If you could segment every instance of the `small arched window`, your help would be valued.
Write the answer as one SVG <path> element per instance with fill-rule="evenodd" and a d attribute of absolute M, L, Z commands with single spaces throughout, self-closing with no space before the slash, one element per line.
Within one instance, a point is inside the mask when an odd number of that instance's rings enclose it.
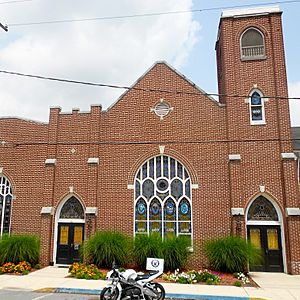
<path fill-rule="evenodd" d="M 10 234 L 11 217 L 12 199 L 13 199 L 12 192 L 12 188 L 10 183 L 6 177 L 2 176 L 0 176 L 0 237 L 4 234 Z"/>
<path fill-rule="evenodd" d="M 279 220 L 277 212 L 275 208 L 272 203 L 263 196 L 260 196 L 254 200 L 249 209 L 247 216 L 247 220 L 250 221 L 277 221 Z"/>
<path fill-rule="evenodd" d="M 250 123 L 253 125 L 265 124 L 265 117 L 264 100 L 262 97 L 262 93 L 256 90 L 250 94 L 249 104 L 250 114 Z"/>
<path fill-rule="evenodd" d="M 257 59 L 265 58 L 265 48 L 264 37 L 262 33 L 258 30 L 254 28 L 249 28 L 241 34 L 241 58 L 246 60 Z"/>

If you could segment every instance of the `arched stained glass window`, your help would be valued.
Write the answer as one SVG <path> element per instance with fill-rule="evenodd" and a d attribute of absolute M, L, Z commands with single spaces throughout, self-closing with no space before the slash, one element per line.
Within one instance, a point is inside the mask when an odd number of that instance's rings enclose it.
<path fill-rule="evenodd" d="M 65 202 L 61 210 L 60 215 L 60 219 L 84 219 L 84 210 L 82 205 L 76 197 L 73 196 Z"/>
<path fill-rule="evenodd" d="M 140 168 L 137 173 L 135 179 L 135 234 L 149 234 L 157 231 L 162 237 L 183 235 L 188 236 L 191 240 L 192 234 L 192 222 L 191 199 L 191 180 L 188 172 L 184 166 L 178 161 L 168 156 L 160 155 L 146 161 Z"/>
<path fill-rule="evenodd" d="M 269 200 L 262 196 L 259 196 L 258 198 L 254 200 L 249 209 L 247 216 L 248 221 L 278 221 L 278 215 L 275 208 Z"/>
<path fill-rule="evenodd" d="M 252 125 L 259 124 L 265 124 L 265 118 L 264 99 L 261 97 L 263 96 L 261 92 L 257 90 L 254 90 L 250 95 L 249 107 L 250 111 L 250 120 Z"/>
<path fill-rule="evenodd" d="M 248 28 L 248 29 L 244 31 L 241 37 L 241 55 L 242 59 L 260 59 L 265 58 L 265 50 L 264 37 L 262 33 L 258 30 L 255 28 Z"/>
<path fill-rule="evenodd" d="M 13 197 L 12 196 L 12 189 L 11 185 L 9 181 L 6 177 L 2 176 L 0 176 L 0 237 L 4 234 L 9 234 L 10 232 L 11 217 L 12 201 Z"/>

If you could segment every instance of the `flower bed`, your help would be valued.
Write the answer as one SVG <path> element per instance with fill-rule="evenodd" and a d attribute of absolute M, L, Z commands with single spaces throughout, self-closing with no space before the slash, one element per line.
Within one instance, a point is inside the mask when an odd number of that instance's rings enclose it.
<path fill-rule="evenodd" d="M 11 273 L 19 275 L 28 275 L 31 270 L 31 266 L 28 262 L 24 261 L 16 265 L 13 263 L 9 262 L 0 267 L 0 274 L 7 273 Z"/>
<path fill-rule="evenodd" d="M 88 265 L 81 263 L 73 263 L 69 268 L 69 272 L 71 276 L 80 279 L 95 279 L 93 280 L 101 279 L 105 279 L 106 277 L 106 275 L 99 270 L 96 266 L 92 264 Z"/>
<path fill-rule="evenodd" d="M 232 285 L 240 287 L 243 286 L 257 286 L 255 282 L 249 277 L 242 273 L 235 273 L 235 274 L 220 272 L 215 272 L 210 270 L 204 269 L 206 270 L 180 272 L 177 269 L 174 273 L 170 273 L 163 274 L 162 279 L 159 281 L 166 282 L 174 282 L 184 284 L 203 284 L 224 285 Z"/>

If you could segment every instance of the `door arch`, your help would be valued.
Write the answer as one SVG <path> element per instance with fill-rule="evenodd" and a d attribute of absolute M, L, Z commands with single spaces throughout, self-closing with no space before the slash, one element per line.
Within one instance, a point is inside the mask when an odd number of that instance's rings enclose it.
<path fill-rule="evenodd" d="M 55 223 L 54 260 L 56 265 L 69 265 L 75 262 L 79 261 L 79 250 L 84 240 L 85 218 L 85 210 L 83 205 L 80 201 L 76 196 L 69 196 L 59 205 L 56 212 Z"/>
<path fill-rule="evenodd" d="M 251 271 L 276 272 L 283 272 L 285 268 L 284 254 L 285 250 L 284 245 L 284 234 L 282 218 L 282 213 L 276 202 L 268 198 L 264 195 L 259 195 L 249 205 L 246 213 L 247 235 L 248 240 L 257 247 L 261 249 L 264 260 L 258 264 L 251 267 Z"/>

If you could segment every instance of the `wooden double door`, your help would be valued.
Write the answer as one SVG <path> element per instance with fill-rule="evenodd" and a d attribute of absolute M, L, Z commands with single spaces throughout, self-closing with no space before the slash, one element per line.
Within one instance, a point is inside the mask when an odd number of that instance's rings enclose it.
<path fill-rule="evenodd" d="M 84 224 L 80 223 L 58 223 L 57 251 L 56 260 L 56 264 L 62 264 L 67 265 L 71 264 L 80 260 L 79 254 L 79 250 L 83 242 L 84 238 Z"/>
<path fill-rule="evenodd" d="M 274 272 L 283 272 L 282 242 L 281 241 L 281 229 L 279 225 L 270 226 L 266 225 L 247 225 L 247 232 L 248 238 L 251 242 L 254 245 L 262 251 L 263 260 L 259 264 L 251 266 L 251 271 Z"/>

